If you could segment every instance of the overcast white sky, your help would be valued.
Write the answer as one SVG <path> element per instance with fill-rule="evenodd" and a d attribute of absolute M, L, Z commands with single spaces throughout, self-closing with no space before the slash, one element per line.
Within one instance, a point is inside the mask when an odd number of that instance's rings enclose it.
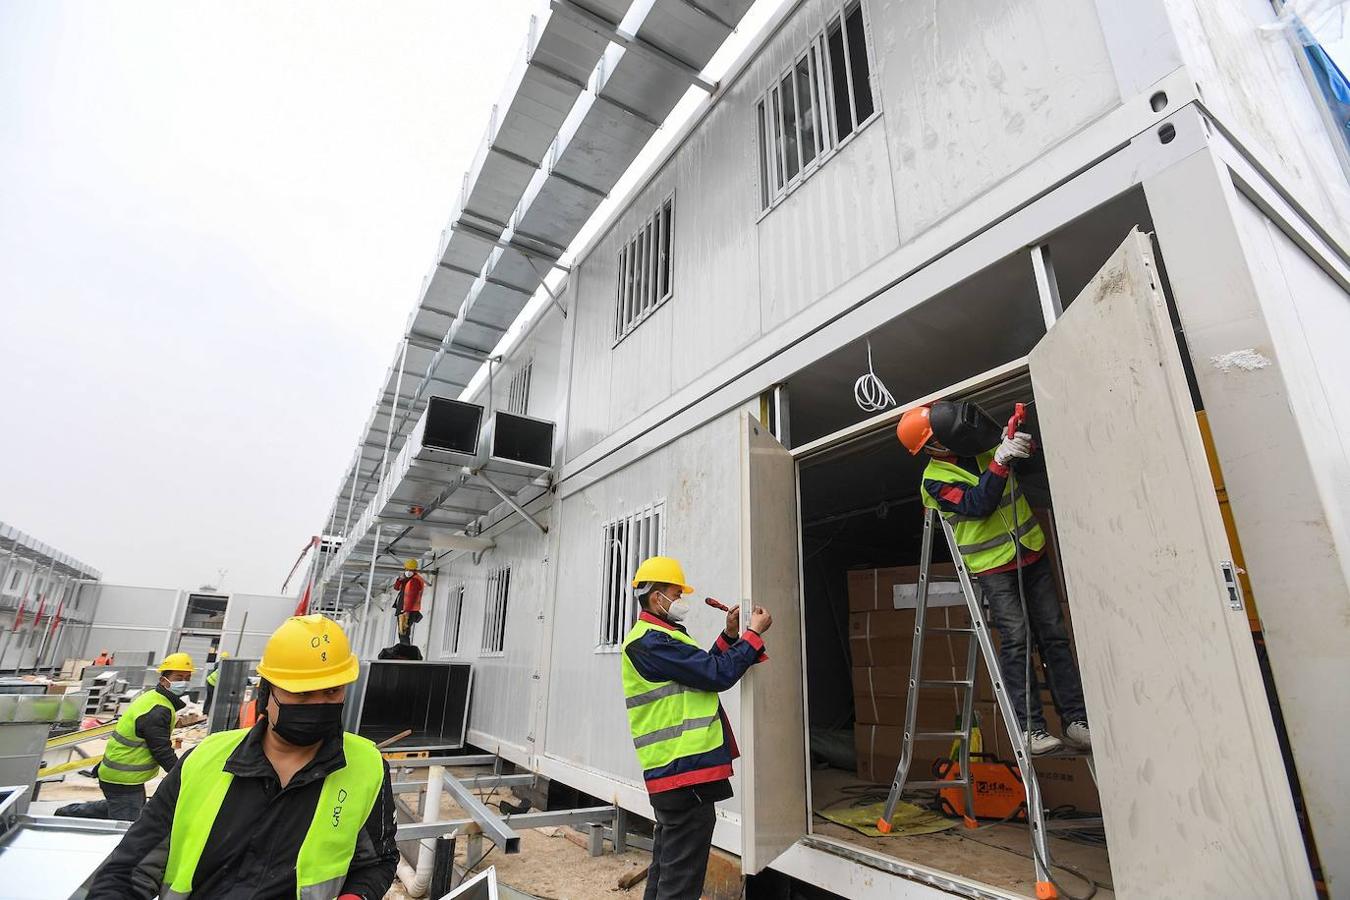
<path fill-rule="evenodd" d="M 272 593 L 331 503 L 488 117 L 541 0 L 403 0 L 376 5 L 348 0 L 211 3 L 161 0 L 127 3 L 0 0 L 0 518 L 104 571 L 111 582 L 196 588 L 226 568 L 225 589 Z M 783 0 L 760 0 L 707 72 L 715 79 Z M 599 212 L 605 215 L 675 130 L 669 124 Z M 677 122 L 697 105 L 693 90 L 672 116 Z M 1343 66 L 1350 60 L 1350 39 L 1332 50 Z"/>
<path fill-rule="evenodd" d="M 332 499 L 451 208 L 453 197 L 524 37 L 534 1 L 366 3 L 340 2 L 0 2 L 0 513 L 1 518 L 125 582 L 196 588 L 227 567 L 226 588 L 273 593 Z"/>

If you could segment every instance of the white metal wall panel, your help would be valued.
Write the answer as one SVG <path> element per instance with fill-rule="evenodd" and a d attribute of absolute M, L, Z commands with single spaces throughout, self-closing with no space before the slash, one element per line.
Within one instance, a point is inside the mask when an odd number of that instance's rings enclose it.
<path fill-rule="evenodd" d="M 748 114 L 752 93 L 743 81 L 715 108 L 674 160 L 675 175 L 669 186 L 678 186 L 674 202 L 672 254 L 672 340 L 678 354 L 672 372 L 672 390 L 679 389 L 759 336 L 760 326 L 757 231 L 748 225 L 758 213 L 758 186 L 747 174 L 756 171 L 758 149 Z M 648 190 L 643 208 L 653 205 L 661 193 Z"/>
<path fill-rule="evenodd" d="M 1259 26 L 1273 22 L 1274 13 L 1269 0 L 1165 0 L 1185 62 L 1199 86 L 1206 105 L 1276 176 L 1343 244 L 1350 238 L 1350 186 L 1330 138 L 1329 128 L 1318 108 L 1322 101 L 1304 79 L 1292 47 L 1282 36 L 1262 34 Z"/>
<path fill-rule="evenodd" d="M 899 246 L 895 205 L 890 189 L 891 170 L 880 120 L 864 130 L 759 222 L 761 318 L 766 331 L 776 327 Z"/>
<path fill-rule="evenodd" d="M 740 580 L 739 519 L 735 512 L 739 488 L 737 412 L 720 418 L 603 481 L 563 501 L 560 516 L 561 544 L 558 556 L 558 596 L 553 632 L 551 684 L 545 754 L 636 786 L 642 780 L 629 733 L 622 697 L 619 654 L 595 651 L 596 623 L 603 592 L 601 558 L 602 523 L 664 497 L 666 553 L 680 559 L 699 596 L 715 596 L 733 604 Z M 697 602 L 688 627 L 701 646 L 711 646 L 725 621 L 721 614 Z M 739 725 L 739 697 L 734 690 L 721 695 L 734 729 Z M 765 638 L 772 655 L 773 632 Z M 737 809 L 734 799 L 725 808 Z"/>
<path fill-rule="evenodd" d="M 222 628 L 221 648 L 235 656 L 246 657 L 259 657 L 272 632 L 294 613 L 297 600 L 293 597 L 273 595 L 234 594 L 230 595 Z"/>
<path fill-rule="evenodd" d="M 442 568 L 438 580 L 447 586 L 437 588 L 436 603 L 442 604 L 433 616 L 439 624 L 452 612 L 453 600 L 444 593 L 465 584 L 465 604 L 461 621 L 460 651 L 453 659 L 474 665 L 473 695 L 470 706 L 470 729 L 519 746 L 527 744 L 535 680 L 533 674 L 541 624 L 539 617 L 543 609 L 545 577 L 543 560 L 547 555 L 547 537 L 526 524 L 519 524 L 495 538 L 497 547 L 486 552 L 476 566 L 469 555 L 462 555 Z M 481 649 L 488 576 L 503 565 L 511 568 L 503 653 L 483 656 Z M 548 511 L 538 516 L 545 525 L 552 521 Z M 443 634 L 443 624 L 435 625 Z"/>
<path fill-rule="evenodd" d="M 1318 497 L 1314 503 L 1286 477 L 1267 482 L 1279 499 L 1258 506 L 1238 484 L 1229 487 L 1239 527 L 1254 519 L 1279 529 L 1278 537 L 1263 534 L 1259 545 L 1244 534 L 1244 549 L 1285 721 L 1318 846 L 1334 898 L 1350 892 L 1350 821 L 1344 813 L 1350 782 L 1343 765 L 1343 750 L 1350 742 L 1350 695 L 1332 685 L 1350 685 L 1350 653 L 1346 653 L 1350 616 L 1350 415 L 1344 401 L 1350 394 L 1350 357 L 1344 346 L 1350 331 L 1350 295 L 1249 201 L 1240 198 L 1236 217 L 1270 337 L 1269 353 L 1276 359 Z M 1226 382 L 1263 383 L 1264 354 L 1235 348 L 1237 357 L 1210 359 L 1210 368 Z"/>
<path fill-rule="evenodd" d="M 611 419 L 609 412 L 612 355 L 610 349 L 614 332 L 614 307 L 617 282 L 617 240 L 612 239 L 613 232 L 572 271 L 569 286 L 569 318 L 572 324 L 571 369 L 568 403 L 566 453 L 569 459 L 592 447 L 611 432 Z"/>
<path fill-rule="evenodd" d="M 888 135 L 901 238 L 905 243 L 1118 103 L 1117 85 L 1092 0 L 950 0 L 938 4 L 913 0 L 872 0 L 867 4 L 877 65 L 875 81 Z"/>

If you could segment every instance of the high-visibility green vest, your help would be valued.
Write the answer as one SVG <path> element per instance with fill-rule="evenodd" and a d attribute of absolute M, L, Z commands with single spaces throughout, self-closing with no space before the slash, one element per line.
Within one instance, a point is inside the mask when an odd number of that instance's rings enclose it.
<path fill-rule="evenodd" d="M 332 900 L 338 896 L 346 878 L 360 832 L 374 806 L 385 777 L 381 753 L 370 740 L 345 732 L 343 736 L 344 766 L 325 777 L 314 815 L 295 861 L 297 900 Z M 247 728 L 208 735 L 184 760 L 180 768 L 181 785 L 171 829 L 169 853 L 160 900 L 184 900 L 191 896 L 195 872 L 213 825 L 234 776 L 223 769 L 228 758 L 249 732 Z"/>
<path fill-rule="evenodd" d="M 994 513 L 984 518 L 975 518 L 944 512 L 927 490 L 920 490 L 923 505 L 940 511 L 945 519 L 952 524 L 959 550 L 971 574 L 978 574 L 1013 562 L 1017 553 L 1015 541 L 1031 551 L 1040 551 L 1045 545 L 1045 536 L 1022 492 L 1018 489 L 1015 507 L 1012 500 L 1016 476 L 1010 472 L 1006 482 L 1001 501 Z M 969 487 L 979 484 L 979 476 L 952 462 L 930 458 L 922 479 Z M 981 471 L 986 470 L 993 457 L 992 453 L 983 453 L 976 459 Z"/>
<path fill-rule="evenodd" d="M 137 720 L 156 706 L 166 707 L 170 714 L 170 733 L 176 722 L 176 709 L 173 703 L 157 690 L 153 689 L 144 692 L 133 701 L 119 719 L 107 743 L 103 759 L 98 768 L 98 778 L 107 782 L 132 785 L 145 783 L 155 777 L 160 768 L 147 746 L 146 741 L 136 733 Z"/>
<path fill-rule="evenodd" d="M 724 738 L 717 694 L 685 686 L 673 681 L 649 681 L 640 675 L 628 657 L 627 647 L 651 630 L 661 630 L 673 639 L 697 647 L 695 640 L 679 630 L 667 630 L 640 619 L 626 637 L 621 655 L 622 678 L 630 727 L 640 765 L 644 771 L 666 766 L 678 759 L 712 751 L 720 747 Z"/>
<path fill-rule="evenodd" d="M 218 682 L 219 674 L 219 667 L 217 664 L 206 677 L 205 682 L 212 687 L 215 687 Z"/>

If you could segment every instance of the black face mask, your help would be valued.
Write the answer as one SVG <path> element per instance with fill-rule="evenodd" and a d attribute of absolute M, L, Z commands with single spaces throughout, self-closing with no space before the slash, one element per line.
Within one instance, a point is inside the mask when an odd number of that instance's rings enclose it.
<path fill-rule="evenodd" d="M 277 701 L 278 716 L 271 726 L 277 736 L 294 745 L 309 746 L 341 733 L 343 703 L 299 704 L 284 704 Z"/>

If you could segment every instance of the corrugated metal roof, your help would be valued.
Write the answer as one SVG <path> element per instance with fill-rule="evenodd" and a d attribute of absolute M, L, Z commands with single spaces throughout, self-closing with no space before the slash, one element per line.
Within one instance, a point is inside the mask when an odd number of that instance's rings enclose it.
<path fill-rule="evenodd" d="M 634 160 L 751 6 L 752 0 L 643 0 L 631 5 L 627 0 L 553 0 L 547 13 L 531 21 L 530 33 L 463 184 L 460 195 L 384 383 L 330 513 L 328 531 L 346 530 L 347 540 L 325 570 L 327 580 L 363 558 L 367 566 L 377 518 L 371 504 L 380 483 L 382 459 L 395 460 L 431 395 L 459 396 L 538 289 L 547 274 Z M 411 551 L 417 538 L 415 527 L 402 537 Z M 428 503 L 440 496 L 434 483 L 425 489 Z"/>
<path fill-rule="evenodd" d="M 51 567 L 54 574 L 92 580 L 101 580 L 102 572 L 41 541 L 13 526 L 0 522 L 0 552 L 37 562 L 39 568 Z"/>

